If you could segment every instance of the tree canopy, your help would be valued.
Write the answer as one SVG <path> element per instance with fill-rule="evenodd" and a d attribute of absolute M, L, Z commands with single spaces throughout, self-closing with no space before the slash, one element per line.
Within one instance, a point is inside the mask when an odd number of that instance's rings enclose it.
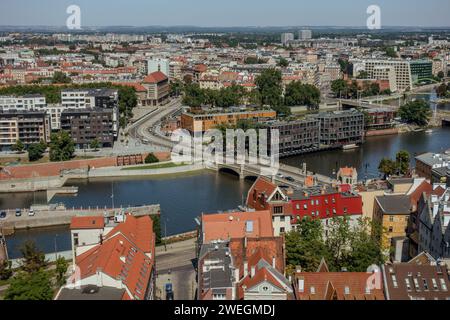
<path fill-rule="evenodd" d="M 50 151 L 50 161 L 67 161 L 73 158 L 75 150 L 74 142 L 68 132 L 62 130 L 58 132 L 51 134 Z"/>
<path fill-rule="evenodd" d="M 401 106 L 398 113 L 402 120 L 408 123 L 417 125 L 422 127 L 427 125 L 432 113 L 429 104 L 425 100 L 421 99 L 419 100 L 411 101 Z"/>

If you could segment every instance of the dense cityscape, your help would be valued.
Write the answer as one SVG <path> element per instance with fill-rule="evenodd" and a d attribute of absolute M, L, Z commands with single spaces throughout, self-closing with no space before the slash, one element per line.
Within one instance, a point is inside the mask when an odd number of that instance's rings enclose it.
<path fill-rule="evenodd" d="M 88 27 L 78 31 L 60 28 L 0 26 L 0 300 L 450 300 L 450 28 L 393 28 L 263 27 L 259 28 L 155 27 Z M 258 161 L 249 161 L 256 140 Z M 180 154 L 179 137 L 190 140 Z M 239 162 L 239 145 L 244 149 L 245 162 Z M 218 149 L 227 146 L 227 162 Z M 200 159 L 185 156 L 199 151 Z"/>

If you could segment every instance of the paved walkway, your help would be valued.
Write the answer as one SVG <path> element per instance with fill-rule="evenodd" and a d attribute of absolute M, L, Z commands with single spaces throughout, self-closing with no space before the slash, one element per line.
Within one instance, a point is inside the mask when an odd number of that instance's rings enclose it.
<path fill-rule="evenodd" d="M 167 245 L 167 250 L 166 252 L 164 246 L 156 247 L 156 263 L 157 277 L 156 281 L 157 291 L 157 297 L 160 299 L 165 300 L 165 283 L 173 283 L 174 297 L 175 300 L 194 300 L 197 286 L 196 282 L 195 263 L 195 239 L 191 239 Z"/>

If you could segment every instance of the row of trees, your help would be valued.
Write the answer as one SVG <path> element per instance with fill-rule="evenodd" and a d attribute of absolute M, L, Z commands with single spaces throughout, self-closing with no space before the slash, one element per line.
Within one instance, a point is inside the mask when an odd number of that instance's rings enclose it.
<path fill-rule="evenodd" d="M 408 173 L 410 164 L 410 154 L 404 150 L 400 150 L 396 155 L 395 161 L 389 158 L 383 158 L 380 162 L 378 168 L 379 172 L 383 174 L 385 179 L 389 176 L 394 175 L 404 175 Z"/>
<path fill-rule="evenodd" d="M 361 218 L 355 226 L 351 225 L 348 217 L 335 217 L 329 220 L 327 237 L 324 237 L 324 227 L 320 220 L 307 217 L 300 222 L 297 229 L 286 234 L 286 262 L 289 273 L 293 271 L 296 266 L 301 266 L 302 270 L 309 272 L 316 271 L 322 258 L 326 260 L 330 271 L 340 271 L 345 268 L 349 271 L 361 272 L 365 272 L 370 265 L 375 264 L 379 265 L 385 261 L 385 257 L 382 251 L 381 244 L 381 239 L 383 232 L 381 225 L 366 219 Z"/>
<path fill-rule="evenodd" d="M 388 95 L 392 92 L 388 89 L 381 91 L 378 83 L 374 83 L 369 81 L 364 82 L 362 86 L 359 86 L 356 80 L 349 82 L 342 79 L 337 79 L 331 83 L 331 89 L 335 96 L 339 98 L 354 99 L 361 97 L 365 97 L 379 95 Z M 364 74 L 358 76 L 364 77 Z"/>
<path fill-rule="evenodd" d="M 65 284 L 65 276 L 68 266 L 68 262 L 62 257 L 58 257 L 56 261 L 56 267 L 53 271 L 48 269 L 49 265 L 45 258 L 45 254 L 36 247 L 35 243 L 31 241 L 26 241 L 20 249 L 23 258 L 21 267 L 17 270 L 13 272 L 9 262 L 0 267 L 0 276 L 4 280 L 8 280 L 12 275 L 12 279 L 9 280 L 9 286 L 4 295 L 4 300 L 52 300 L 56 289 Z"/>
<path fill-rule="evenodd" d="M 221 107 L 228 107 L 238 105 L 244 102 L 259 105 L 269 105 L 281 115 L 287 115 L 291 112 L 287 106 L 301 105 L 305 105 L 312 109 L 317 109 L 320 102 L 320 93 L 319 89 L 312 85 L 295 82 L 288 84 L 283 92 L 282 76 L 281 71 L 273 68 L 269 68 L 264 70 L 255 80 L 256 90 L 247 91 L 241 86 L 235 85 L 217 90 L 205 89 L 201 89 L 198 84 L 188 83 L 183 85 L 179 83 L 173 84 L 171 88 L 172 95 L 177 95 L 180 91 L 184 91 L 185 95 L 183 103 L 190 106 L 196 106 L 207 105 Z"/>
<path fill-rule="evenodd" d="M 22 152 L 27 150 L 30 163 L 31 162 L 36 161 L 42 158 L 48 146 L 50 150 L 49 155 L 51 161 L 66 161 L 72 159 L 74 155 L 75 150 L 75 146 L 73 141 L 69 133 L 65 131 L 59 131 L 59 132 L 51 134 L 51 138 L 49 146 L 42 140 L 38 143 L 31 144 L 26 147 L 22 141 L 18 140 L 16 142 L 11 148 L 13 151 Z M 91 148 L 96 149 L 101 145 L 96 138 L 90 144 Z"/>

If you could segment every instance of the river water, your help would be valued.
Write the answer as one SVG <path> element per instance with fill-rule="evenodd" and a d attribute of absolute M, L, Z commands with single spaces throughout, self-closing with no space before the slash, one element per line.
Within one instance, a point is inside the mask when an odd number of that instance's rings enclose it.
<path fill-rule="evenodd" d="M 236 176 L 206 171 L 168 177 L 150 178 L 116 178 L 85 181 L 70 181 L 69 185 L 79 186 L 78 196 L 56 196 L 51 203 L 63 203 L 68 207 L 97 207 L 112 206 L 111 194 L 114 193 L 114 207 L 160 203 L 161 207 L 161 225 L 163 234 L 171 235 L 195 229 L 195 218 L 203 213 L 210 213 L 237 208 L 242 202 L 251 184 L 251 181 L 240 181 Z M 387 136 L 369 137 L 360 148 L 346 151 L 340 150 L 327 151 L 282 159 L 283 163 L 298 167 L 305 161 L 308 170 L 330 176 L 335 176 L 336 169 L 344 165 L 356 167 L 360 179 L 380 176 L 377 170 L 379 161 L 384 157 L 394 157 L 398 150 L 407 150 L 411 155 L 411 165 L 414 165 L 414 155 L 426 152 L 442 152 L 450 148 L 450 128 L 435 128 L 432 134 L 416 132 Z M 70 250 L 70 234 L 67 227 L 58 227 L 33 230 L 18 231 L 12 237 L 7 237 L 8 251 L 11 258 L 20 257 L 19 246 L 27 239 L 33 239 L 41 249 L 47 253 Z M 0 194 L 0 208 L 25 208 L 34 203 L 43 203 L 47 200 L 43 192 Z M 450 107 L 444 104 L 443 108 Z"/>

